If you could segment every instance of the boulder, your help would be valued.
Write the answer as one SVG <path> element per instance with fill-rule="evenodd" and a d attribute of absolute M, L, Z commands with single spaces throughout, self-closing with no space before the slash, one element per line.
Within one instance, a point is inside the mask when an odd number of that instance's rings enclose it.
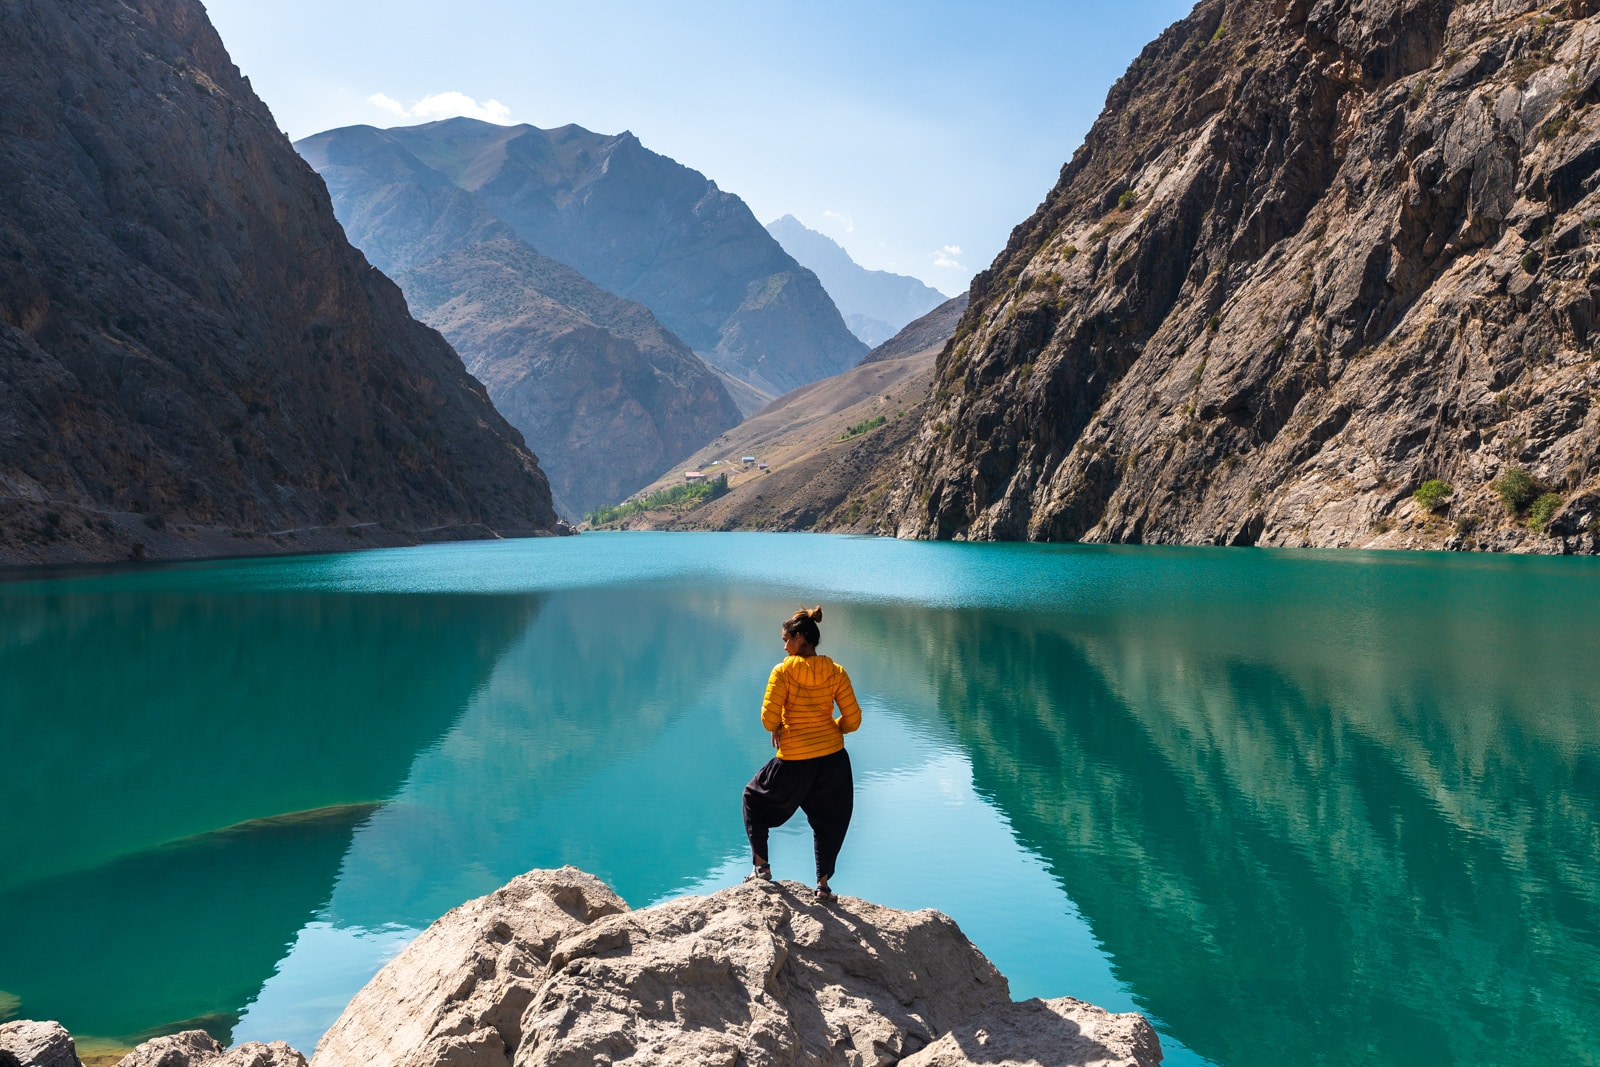
<path fill-rule="evenodd" d="M 306 1067 L 306 1057 L 282 1041 L 245 1043 L 231 1049 L 225 1049 L 218 1041 L 203 1030 L 191 1030 L 143 1042 L 117 1063 L 117 1067 Z"/>
<path fill-rule="evenodd" d="M 1033 1058 L 1027 1062 L 1154 1065 L 1161 1057 L 1155 1034 L 1139 1015 L 1115 1016 L 1073 1000 L 1012 1004 L 1006 979 L 948 917 L 932 909 L 906 913 L 845 896 L 824 907 L 799 883 L 745 883 L 707 896 L 685 897 L 634 912 L 596 878 L 571 868 L 526 873 L 495 893 L 464 905 L 441 918 L 359 992 L 317 1048 L 312 1067 L 423 1066 L 502 1067 L 568 1064 L 856 1064 L 994 1062 L 991 1052 Z"/>
<path fill-rule="evenodd" d="M 468 1067 L 507 1064 L 521 1041 L 522 1017 L 544 979 L 552 951 L 561 940 L 584 930 L 598 919 L 628 911 L 626 903 L 595 877 L 570 867 L 552 871 L 538 870 L 524 874 L 496 892 L 457 907 L 434 923 L 365 986 L 319 1043 L 313 1061 L 319 1065 L 435 1064 Z"/>
<path fill-rule="evenodd" d="M 929 909 L 906 913 L 847 896 L 822 905 L 811 890 L 795 882 L 754 882 L 633 911 L 602 881 L 573 867 L 528 872 L 492 894 L 463 904 L 434 923 L 360 991 L 318 1045 L 311 1067 L 575 1067 L 599 1064 L 771 1066 L 784 1065 L 947 1067 L 970 1064 L 1093 1067 L 1153 1067 L 1163 1058 L 1156 1034 L 1140 1014 L 1114 1014 L 1074 999 L 1010 1001 L 1008 981 L 945 914 Z M 283 1042 L 249 1042 L 228 1050 L 204 1031 L 193 1030 L 140 1043 L 116 1067 L 308 1067 L 304 1056 Z M 82 1067 L 69 1033 L 57 1023 L 22 1021 L 0 1025 L 0 1067 Z"/>
<path fill-rule="evenodd" d="M 1158 1037 L 1146 1019 L 1137 1013 L 1114 1014 L 1070 997 L 1047 1000 L 1034 999 L 1003 1005 L 970 1019 L 924 1049 L 900 1061 L 901 1067 L 964 1067 L 981 1064 L 992 1067 L 1118 1067 L 1157 1064 L 1162 1058 Z"/>
<path fill-rule="evenodd" d="M 60 1023 L 51 1021 L 17 1020 L 0 1025 L 0 1067 L 82 1067 L 72 1037 Z"/>

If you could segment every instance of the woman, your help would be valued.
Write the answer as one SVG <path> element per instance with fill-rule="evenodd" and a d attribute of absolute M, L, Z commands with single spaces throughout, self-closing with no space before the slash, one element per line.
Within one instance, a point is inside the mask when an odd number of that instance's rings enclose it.
<path fill-rule="evenodd" d="M 813 830 L 817 879 L 817 899 L 827 902 L 835 899 L 829 884 L 853 811 L 853 777 L 842 735 L 859 729 L 862 715 L 846 671 L 828 657 L 816 654 L 822 610 L 819 606 L 809 611 L 801 610 L 781 625 L 786 657 L 771 671 L 762 708 L 762 724 L 771 734 L 776 754 L 744 788 L 743 813 L 755 867 L 747 879 L 772 879 L 768 858 L 768 832 L 788 821 L 797 808 L 804 811 Z M 832 715 L 836 703 L 841 716 Z"/>

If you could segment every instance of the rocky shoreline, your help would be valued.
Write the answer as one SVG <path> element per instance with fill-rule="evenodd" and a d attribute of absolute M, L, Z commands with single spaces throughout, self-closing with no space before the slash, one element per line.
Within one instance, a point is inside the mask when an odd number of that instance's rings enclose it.
<path fill-rule="evenodd" d="M 705 896 L 687 896 L 634 911 L 597 877 L 570 867 L 532 871 L 440 918 L 364 987 L 318 1045 L 310 1067 L 451 1065 L 455 1067 L 530 1067 L 560 1064 L 819 1064 L 945 1067 L 976 1063 L 1089 1067 L 1152 1067 L 1162 1059 L 1159 1039 L 1142 1015 L 1111 1013 L 1072 998 L 1012 1002 L 1007 980 L 946 915 L 930 909 L 906 913 L 847 896 L 823 906 L 798 882 L 745 883 Z M 118 1067 L 305 1067 L 305 1056 L 281 1042 L 251 1042 L 227 1050 L 200 1030 L 141 1043 Z M 19 1021 L 0 1025 L 0 1067 L 81 1067 L 71 1036 L 58 1023 Z"/>

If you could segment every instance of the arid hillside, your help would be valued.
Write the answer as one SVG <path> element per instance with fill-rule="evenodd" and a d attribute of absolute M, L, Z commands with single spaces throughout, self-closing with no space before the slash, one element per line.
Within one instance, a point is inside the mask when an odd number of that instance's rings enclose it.
<path fill-rule="evenodd" d="M 689 507 L 661 508 L 623 518 L 616 523 L 629 528 L 810 530 L 863 530 L 884 505 L 888 478 L 920 421 L 920 405 L 928 394 L 935 356 L 948 339 L 965 305 L 965 297 L 956 297 L 912 323 L 869 354 L 862 364 L 840 375 L 807 385 L 788 393 L 667 472 L 633 497 L 638 499 L 683 483 L 685 471 L 697 470 L 710 479 L 727 474 L 730 488 L 727 495 Z"/>

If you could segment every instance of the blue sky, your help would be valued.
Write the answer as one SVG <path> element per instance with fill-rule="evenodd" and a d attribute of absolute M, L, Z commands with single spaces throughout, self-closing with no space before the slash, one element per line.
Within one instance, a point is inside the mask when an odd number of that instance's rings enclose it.
<path fill-rule="evenodd" d="M 293 139 L 348 124 L 405 125 L 458 113 L 546 127 L 575 123 L 604 134 L 632 130 L 646 146 L 700 171 L 747 202 L 762 223 L 787 213 L 838 241 L 864 266 L 910 274 L 954 295 L 1002 249 L 1010 230 L 1037 206 L 1103 106 L 1106 91 L 1147 41 L 1190 10 L 1191 0 L 1127 0 L 1114 4 L 1034 0 L 986 5 L 939 2 L 701 2 L 602 0 L 558 5 L 512 0 L 272 0 L 206 0 L 206 6 L 234 59 Z"/>

